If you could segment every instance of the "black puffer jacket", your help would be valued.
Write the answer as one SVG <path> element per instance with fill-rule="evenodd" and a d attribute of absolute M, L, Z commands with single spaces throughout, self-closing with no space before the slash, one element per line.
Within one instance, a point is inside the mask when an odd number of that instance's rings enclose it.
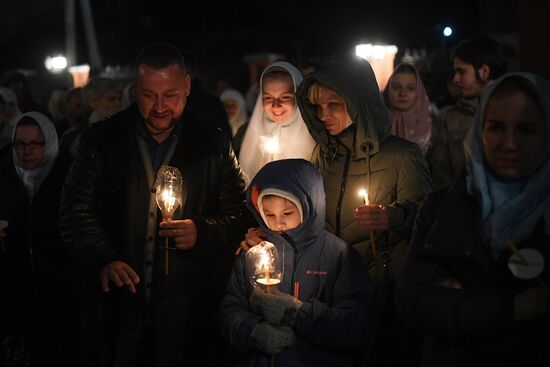
<path fill-rule="evenodd" d="M 127 263 L 144 279 L 146 242 L 156 240 L 146 235 L 148 217 L 161 216 L 154 203 L 153 185 L 154 177 L 148 177 L 140 152 L 136 127 L 140 117 L 133 106 L 108 119 L 95 124 L 83 134 L 77 155 L 63 191 L 61 209 L 61 229 L 63 238 L 86 276 L 87 282 L 84 304 L 85 316 L 83 330 L 89 359 L 87 364 L 98 366 L 111 365 L 116 345 L 133 329 L 139 330 L 146 316 L 146 294 L 143 280 L 137 287 L 137 294 L 132 295 L 125 289 L 113 289 L 108 293 L 101 293 L 97 277 L 101 269 L 112 261 L 121 260 Z M 211 336 L 213 318 L 233 260 L 233 247 L 246 231 L 250 218 L 244 204 L 244 186 L 239 167 L 228 138 L 220 131 L 205 131 L 194 117 L 186 112 L 182 117 L 179 138 L 169 164 L 178 168 L 182 174 L 184 182 L 184 203 L 181 217 L 193 219 L 199 232 L 196 246 L 190 251 L 172 250 L 169 259 L 169 275 L 165 275 L 163 252 L 159 251 L 158 228 L 151 289 L 152 318 L 156 341 L 155 354 L 169 365 L 183 365 L 183 360 L 205 351 Z M 140 338 L 138 331 L 130 336 Z"/>

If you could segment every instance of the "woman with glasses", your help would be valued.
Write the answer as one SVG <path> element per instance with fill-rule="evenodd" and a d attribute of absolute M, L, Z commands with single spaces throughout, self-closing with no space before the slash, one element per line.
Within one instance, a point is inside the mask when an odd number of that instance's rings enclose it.
<path fill-rule="evenodd" d="M 4 228 L 0 230 L 0 290 L 2 297 L 0 304 L 0 357 L 10 359 L 7 365 L 28 359 L 32 365 L 69 365 L 71 313 L 74 308 L 70 302 L 71 276 L 68 266 L 69 262 L 60 240 L 58 226 L 58 210 L 61 190 L 70 162 L 58 154 L 58 140 L 54 125 L 43 113 L 29 112 L 20 116 L 15 125 L 10 145 L 0 151 L 0 219 Z"/>

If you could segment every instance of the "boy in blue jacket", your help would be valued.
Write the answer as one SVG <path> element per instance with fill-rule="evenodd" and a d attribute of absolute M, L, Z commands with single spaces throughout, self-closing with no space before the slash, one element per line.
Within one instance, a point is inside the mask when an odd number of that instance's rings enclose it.
<path fill-rule="evenodd" d="M 283 262 L 282 266 L 283 276 L 277 290 L 270 293 L 252 286 L 246 265 L 244 252 L 236 260 L 221 308 L 223 331 L 224 335 L 242 355 L 242 366 L 268 366 L 271 355 L 277 354 L 276 363 L 281 366 L 353 366 L 356 357 L 366 345 L 368 332 L 367 321 L 371 296 L 371 286 L 366 269 L 358 253 L 339 238 L 324 230 L 325 218 L 325 196 L 322 177 L 308 161 L 301 159 L 291 159 L 271 162 L 262 168 L 255 177 L 247 191 L 247 205 L 264 231 L 268 241 L 275 245 Z"/>

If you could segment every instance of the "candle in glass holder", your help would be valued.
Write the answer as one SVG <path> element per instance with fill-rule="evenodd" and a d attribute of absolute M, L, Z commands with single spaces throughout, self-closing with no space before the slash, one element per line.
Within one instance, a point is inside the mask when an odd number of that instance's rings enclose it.
<path fill-rule="evenodd" d="M 271 292 L 272 288 L 281 282 L 282 273 L 278 270 L 278 255 L 276 247 L 270 242 L 264 241 L 249 250 L 246 255 L 246 262 L 251 282 L 253 286 L 260 285 L 266 287 L 267 292 Z"/>
<path fill-rule="evenodd" d="M 156 194 L 155 196 L 157 204 L 163 215 L 163 220 L 168 222 L 172 220 L 173 215 L 175 211 L 182 203 L 183 181 L 181 174 L 176 167 L 166 166 L 161 166 L 158 172 L 155 184 Z M 165 273 L 168 274 L 168 237 L 166 237 L 164 249 L 165 251 Z"/>

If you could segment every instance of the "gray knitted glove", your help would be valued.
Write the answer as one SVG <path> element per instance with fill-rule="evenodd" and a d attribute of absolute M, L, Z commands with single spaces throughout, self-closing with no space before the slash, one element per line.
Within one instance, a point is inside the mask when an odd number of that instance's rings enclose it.
<path fill-rule="evenodd" d="M 268 293 L 256 288 L 250 298 L 251 307 L 268 322 L 273 325 L 292 325 L 297 311 L 299 310 L 303 303 L 299 300 L 287 294 L 274 290 L 274 293 Z"/>
<path fill-rule="evenodd" d="M 285 348 L 291 345 L 295 342 L 295 335 L 293 329 L 287 326 L 273 326 L 266 323 L 260 323 L 256 325 L 251 334 L 250 342 L 253 347 L 267 354 L 272 355 L 280 353 Z"/>

